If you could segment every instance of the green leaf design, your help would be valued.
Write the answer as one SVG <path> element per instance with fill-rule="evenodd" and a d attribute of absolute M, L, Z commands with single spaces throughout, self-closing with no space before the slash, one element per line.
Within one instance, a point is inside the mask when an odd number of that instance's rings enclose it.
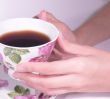
<path fill-rule="evenodd" d="M 19 96 L 26 95 L 30 95 L 30 89 L 26 88 L 26 90 L 23 86 L 19 85 L 16 85 L 14 89 L 15 90 L 7 94 L 12 98 L 16 97 L 14 96 L 18 96 L 21 95 Z"/>
<path fill-rule="evenodd" d="M 28 88 L 24 91 L 23 95 L 29 95 L 30 94 L 30 90 Z"/>
<path fill-rule="evenodd" d="M 15 92 L 16 92 L 20 94 L 24 94 L 25 90 L 26 92 L 25 88 L 19 85 L 18 85 L 14 88 Z"/>
<path fill-rule="evenodd" d="M 23 55 L 29 53 L 29 50 L 27 49 L 13 49 L 13 52 L 19 55 Z"/>
<path fill-rule="evenodd" d="M 8 47 L 5 47 L 4 50 L 3 50 L 5 55 L 7 56 L 11 53 L 13 49 Z"/>
<path fill-rule="evenodd" d="M 9 55 L 9 59 L 13 62 L 18 64 L 21 60 L 21 56 L 15 53 L 10 53 Z"/>
<path fill-rule="evenodd" d="M 16 92 L 11 92 L 7 94 L 9 95 L 7 96 L 9 96 L 14 99 L 16 95 L 17 96 L 22 95 Z"/>

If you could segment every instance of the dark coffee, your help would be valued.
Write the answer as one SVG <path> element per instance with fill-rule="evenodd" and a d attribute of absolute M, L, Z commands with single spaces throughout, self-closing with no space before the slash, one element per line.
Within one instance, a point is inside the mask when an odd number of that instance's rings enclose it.
<path fill-rule="evenodd" d="M 41 45 L 50 41 L 50 38 L 46 35 L 42 33 L 34 31 L 28 30 L 25 30 L 21 31 L 15 31 L 6 33 L 0 36 L 0 43 L 2 43 L 10 46 L 19 47 L 31 47 Z"/>

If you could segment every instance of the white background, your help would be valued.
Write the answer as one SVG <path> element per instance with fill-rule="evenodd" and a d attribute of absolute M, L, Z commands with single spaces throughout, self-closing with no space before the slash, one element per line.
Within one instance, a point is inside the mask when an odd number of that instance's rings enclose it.
<path fill-rule="evenodd" d="M 77 27 L 83 22 L 96 11 L 100 8 L 107 3 L 108 0 L 0 0 L 0 21 L 3 20 L 8 19 L 6 18 L 23 17 L 31 17 L 37 14 L 42 10 L 46 10 L 51 12 L 58 18 L 65 22 L 70 26 L 71 26 L 72 29 L 75 29 Z"/>
<path fill-rule="evenodd" d="M 73 30 L 80 26 L 83 22 L 85 22 L 88 18 L 105 5 L 108 1 L 109 0 L 0 0 L 0 21 L 2 21 L 10 18 L 23 17 L 31 17 L 37 14 L 42 10 L 46 10 L 51 12 L 58 18 L 70 26 Z M 79 98 L 87 99 L 89 97 L 89 99 L 91 99 L 90 97 L 95 96 L 93 99 L 97 96 L 96 94 L 90 95 L 84 94 L 82 95 L 76 94 L 74 95 L 68 95 L 70 96 L 65 99 L 81 99 Z M 97 47 L 102 48 L 108 50 L 110 50 L 110 40 L 107 41 L 102 43 L 98 45 L 97 46 Z M 110 97 L 107 98 L 108 95 L 109 97 L 109 94 L 105 95 L 106 94 L 102 95 L 99 94 L 100 97 L 97 97 L 97 99 L 109 99 Z M 64 99 L 64 97 L 62 96 L 63 98 L 61 99 Z"/>

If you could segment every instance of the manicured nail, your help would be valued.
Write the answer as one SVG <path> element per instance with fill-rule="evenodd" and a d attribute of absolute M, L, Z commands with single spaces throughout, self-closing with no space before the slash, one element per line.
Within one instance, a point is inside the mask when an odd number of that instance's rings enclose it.
<path fill-rule="evenodd" d="M 14 76 L 15 70 L 9 69 L 8 71 L 8 75 L 13 79 L 19 81 L 21 80 L 19 79 L 18 79 Z"/>

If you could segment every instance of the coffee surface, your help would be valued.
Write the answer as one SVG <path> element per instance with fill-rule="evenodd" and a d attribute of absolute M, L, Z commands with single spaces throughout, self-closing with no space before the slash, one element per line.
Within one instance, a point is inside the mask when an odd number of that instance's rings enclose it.
<path fill-rule="evenodd" d="M 4 33 L 4 34 L 0 36 L 0 43 L 2 43 L 6 45 L 17 47 L 31 47 L 41 45 L 46 43 L 50 41 L 50 38 L 46 35 L 43 33 L 35 31 L 27 30 L 24 30 L 20 31 L 15 31 Z"/>

